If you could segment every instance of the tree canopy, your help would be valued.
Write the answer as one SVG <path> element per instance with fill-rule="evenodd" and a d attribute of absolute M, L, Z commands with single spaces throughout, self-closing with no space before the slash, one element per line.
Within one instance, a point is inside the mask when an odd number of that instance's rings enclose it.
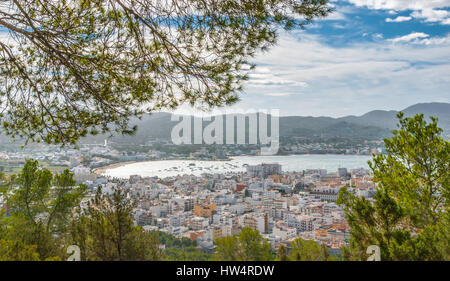
<path fill-rule="evenodd" d="M 239 235 L 236 235 L 215 239 L 216 249 L 216 259 L 222 261 L 265 261 L 274 259 L 270 244 L 267 240 L 262 237 L 258 230 L 254 230 L 245 226 L 241 231 Z"/>
<path fill-rule="evenodd" d="M 100 188 L 98 188 L 96 195 L 89 203 L 86 210 L 80 209 L 78 215 L 72 220 L 69 233 L 70 240 L 74 244 L 80 246 L 81 256 L 81 260 L 114 261 L 133 261 L 156 260 L 162 258 L 162 253 L 159 247 L 158 236 L 154 233 L 150 233 L 145 231 L 140 227 L 134 225 L 133 214 L 134 203 L 125 197 L 127 193 L 116 187 L 112 196 L 104 196 Z"/>
<path fill-rule="evenodd" d="M 367 256 L 366 251 L 368 246 L 373 245 L 380 246 L 381 260 L 448 260 L 450 256 L 450 217 L 449 213 L 450 199 L 449 171 L 450 159 L 450 143 L 441 137 L 442 129 L 437 126 L 437 121 L 434 117 L 427 123 L 422 114 L 406 119 L 401 112 L 399 116 L 399 129 L 393 132 L 394 136 L 390 139 L 385 139 L 387 154 L 376 155 L 369 164 L 374 174 L 374 180 L 377 184 L 376 192 L 373 200 L 357 197 L 346 188 L 342 188 L 339 197 L 338 202 L 343 208 L 346 214 L 346 218 L 351 228 L 351 236 L 349 248 L 344 251 L 346 259 L 360 259 L 365 260 Z"/>
<path fill-rule="evenodd" d="M 69 221 L 72 215 L 72 210 L 79 205 L 86 191 L 86 185 L 76 185 L 71 173 L 67 170 L 60 174 L 54 176 L 49 170 L 40 168 L 37 160 L 28 160 L 19 175 L 5 176 L 0 181 L 0 195 L 6 199 L 6 204 L 9 215 L 0 213 L 0 239 L 5 239 L 2 243 L 5 248 L 13 247 L 18 253 L 14 258 L 29 260 L 38 259 L 42 260 L 64 256 L 64 249 L 60 246 L 67 232 Z"/>
<path fill-rule="evenodd" d="M 76 184 L 71 173 L 67 169 L 59 174 L 53 174 L 46 169 L 41 168 L 36 160 L 28 160 L 19 175 L 6 176 L 0 173 L 0 197 L 6 198 L 6 212 L 0 209 L 0 260 L 13 260 L 17 261 L 28 260 L 66 260 L 69 254 L 67 251 L 72 244 L 80 248 L 80 260 L 148 260 L 163 259 L 163 254 L 160 249 L 157 235 L 146 231 L 139 227 L 134 225 L 133 214 L 133 202 L 126 196 L 126 192 L 116 188 L 112 195 L 103 194 L 99 188 L 94 198 L 82 204 L 86 191 L 86 186 Z"/>
<path fill-rule="evenodd" d="M 291 243 L 291 247 L 290 254 L 287 258 L 287 260 L 296 261 L 330 261 L 334 259 L 329 255 L 327 246 L 323 245 L 325 244 L 319 245 L 315 240 L 305 240 L 301 238 L 297 238 Z M 286 256 L 283 254 L 283 250 L 279 248 L 279 253 L 280 257 Z"/>
<path fill-rule="evenodd" d="M 55 1 L 25 0 L 19 1 L 0 1 L 0 30 L 8 31 L 9 36 L 0 40 L 0 110 L 4 131 L 11 136 L 24 138 L 28 141 L 45 142 L 55 144 L 73 144 L 84 135 L 109 132 L 132 133 L 137 129 L 129 124 L 131 117 L 162 109 L 173 109 L 184 103 L 203 108 L 227 105 L 237 101 L 248 72 L 253 66 L 248 60 L 259 51 L 265 50 L 275 43 L 279 28 L 289 29 L 303 27 L 316 18 L 326 16 L 331 10 L 326 0 L 131 0 L 69 0 Z"/>

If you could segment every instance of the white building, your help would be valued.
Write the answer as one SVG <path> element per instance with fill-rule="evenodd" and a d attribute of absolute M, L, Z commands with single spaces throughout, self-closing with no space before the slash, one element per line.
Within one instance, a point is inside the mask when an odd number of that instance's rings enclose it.
<path fill-rule="evenodd" d="M 297 235 L 297 231 L 295 228 L 286 226 L 276 225 L 273 228 L 273 235 L 276 237 L 280 237 L 282 241 L 283 240 L 287 240 L 293 238 L 295 238 Z"/>

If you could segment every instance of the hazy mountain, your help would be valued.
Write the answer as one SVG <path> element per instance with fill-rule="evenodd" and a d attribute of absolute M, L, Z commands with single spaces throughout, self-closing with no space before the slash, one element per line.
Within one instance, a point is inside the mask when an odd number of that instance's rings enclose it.
<path fill-rule="evenodd" d="M 311 137 L 315 136 L 326 137 L 342 137 L 371 140 L 378 139 L 389 136 L 392 130 L 396 128 L 397 118 L 396 119 L 397 111 L 374 110 L 361 116 L 347 116 L 339 118 L 323 117 L 310 117 L 294 116 L 280 117 L 280 134 L 281 138 L 298 137 Z M 120 143 L 139 144 L 144 144 L 151 138 L 157 138 L 170 139 L 171 130 L 179 121 L 171 121 L 172 114 L 163 112 L 144 116 L 141 120 L 136 119 L 131 123 L 137 125 L 138 129 L 135 135 L 118 135 L 113 137 L 112 141 Z M 450 135 L 450 103 L 422 103 L 408 107 L 401 111 L 407 116 L 412 116 L 419 113 L 423 114 L 427 117 L 432 116 L 439 118 L 439 126 L 444 129 L 444 135 Z M 103 142 L 107 135 L 100 135 L 98 136 L 90 136 L 81 140 L 82 143 L 99 143 Z M 7 142 L 8 138 L 0 135 L 0 142 Z M 246 125 L 246 130 L 248 133 L 248 119 Z M 204 122 L 205 127 L 209 122 Z"/>
<path fill-rule="evenodd" d="M 395 127 L 397 118 L 396 119 L 397 111 L 391 111 L 375 110 L 365 114 L 361 116 L 348 116 L 340 118 L 339 119 L 346 122 L 367 126 L 373 126 L 386 129 L 392 129 Z"/>
<path fill-rule="evenodd" d="M 409 107 L 401 111 L 407 116 L 412 116 L 416 114 L 424 114 L 424 116 L 428 118 L 431 116 L 438 117 L 440 126 L 445 130 L 449 131 L 450 127 L 450 103 L 420 103 Z M 350 116 L 339 118 L 340 119 L 352 123 L 363 125 L 381 127 L 379 128 L 396 129 L 397 120 L 396 116 L 399 111 L 391 111 L 375 110 L 358 117 L 354 116 Z"/>
<path fill-rule="evenodd" d="M 392 130 L 396 128 L 397 120 L 396 116 L 399 111 L 394 111 L 375 110 L 360 116 L 347 116 L 339 118 L 323 117 L 312 117 L 292 116 L 280 117 L 280 137 L 310 137 L 314 136 L 343 137 L 373 140 L 389 136 Z M 171 120 L 171 113 L 154 113 L 134 122 L 138 127 L 137 133 L 133 136 L 117 136 L 112 139 L 115 141 L 125 143 L 145 143 L 149 137 L 164 138 L 170 138 L 171 130 L 179 122 Z M 424 114 L 426 117 L 433 116 L 439 119 L 438 125 L 444 129 L 444 135 L 450 135 L 450 103 L 422 103 L 408 107 L 401 111 L 407 116 L 412 116 L 419 113 Z M 105 136 L 98 136 L 94 139 L 101 142 Z M 90 142 L 94 140 L 91 136 L 84 141 Z M 246 124 L 246 129 L 248 129 L 248 120 Z M 209 122 L 204 122 L 205 127 Z"/>

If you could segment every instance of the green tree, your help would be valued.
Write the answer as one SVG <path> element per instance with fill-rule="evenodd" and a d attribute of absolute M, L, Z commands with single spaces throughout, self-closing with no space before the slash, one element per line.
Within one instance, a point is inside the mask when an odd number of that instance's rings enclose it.
<path fill-rule="evenodd" d="M 3 129 L 8 135 L 38 142 L 57 143 L 74 143 L 82 136 L 110 131 L 132 133 L 136 128 L 130 126 L 130 117 L 162 109 L 173 109 L 186 102 L 201 108 L 227 105 L 236 102 L 244 81 L 248 80 L 249 59 L 259 51 L 264 50 L 275 44 L 280 27 L 286 29 L 305 26 L 316 18 L 325 16 L 331 11 L 326 0 L 304 0 L 300 1 L 280 0 L 265 1 L 261 0 L 170 0 L 156 6 L 152 0 L 65 0 L 52 2 L 36 0 L 0 1 L 0 28 L 8 30 L 9 40 L 0 41 L 0 99 Z"/>
<path fill-rule="evenodd" d="M 69 219 L 73 210 L 80 202 L 85 193 L 86 189 L 84 185 L 77 186 L 72 177 L 73 175 L 67 170 L 58 175 L 54 175 L 46 169 L 40 168 L 37 160 L 28 160 L 19 175 L 14 175 L 8 178 L 3 179 L 1 188 L 2 194 L 6 199 L 6 205 L 11 215 L 1 217 L 0 224 L 3 225 L 3 236 L 10 240 L 16 241 L 16 245 L 23 243 L 27 245 L 35 245 L 40 259 L 44 260 L 51 257 L 64 255 L 63 250 L 60 246 L 66 233 Z"/>
<path fill-rule="evenodd" d="M 289 259 L 293 261 L 327 261 L 332 260 L 328 252 L 328 248 L 324 245 L 320 245 L 313 240 L 305 240 L 301 238 L 296 238 L 291 244 L 291 248 L 289 256 Z"/>
<path fill-rule="evenodd" d="M 114 261 L 137 260 L 157 260 L 162 258 L 162 254 L 159 248 L 159 242 L 156 234 L 146 232 L 140 227 L 134 225 L 132 214 L 134 203 L 127 199 L 125 192 L 116 187 L 112 196 L 104 196 L 99 186 L 95 198 L 91 200 L 85 213 L 80 209 L 72 223 L 70 234 L 72 243 L 80 247 L 82 260 L 99 260 Z"/>
<path fill-rule="evenodd" d="M 39 261 L 39 255 L 36 251 L 36 246 L 31 246 L 19 241 L 16 241 L 0 239 L 0 261 Z"/>
<path fill-rule="evenodd" d="M 232 235 L 234 236 L 228 236 L 221 238 L 219 238 L 215 240 L 216 250 L 215 259 L 221 261 L 234 261 L 241 260 L 241 257 L 239 251 L 240 250 L 239 239 L 236 235 Z"/>
<path fill-rule="evenodd" d="M 277 257 L 276 260 L 281 261 L 289 261 L 289 258 L 287 254 L 287 250 L 285 246 L 283 245 L 281 245 L 278 249 L 277 253 Z"/>
<path fill-rule="evenodd" d="M 165 260 L 172 261 L 206 261 L 213 260 L 213 254 L 208 253 L 204 252 L 193 246 L 189 246 L 187 247 L 181 246 L 183 247 L 174 247 L 166 248 L 164 251 L 164 256 Z"/>
<path fill-rule="evenodd" d="M 376 155 L 369 164 L 374 174 L 374 180 L 377 184 L 376 191 L 373 200 L 359 198 L 352 194 L 348 188 L 342 188 L 337 202 L 343 207 L 346 214 L 346 218 L 351 228 L 351 236 L 349 248 L 345 255 L 346 259 L 356 259 L 363 260 L 367 258 L 366 250 L 369 245 L 377 245 L 381 248 L 381 260 L 450 260 L 449 231 L 449 185 L 450 143 L 441 137 L 442 129 L 437 126 L 437 119 L 431 117 L 431 122 L 427 123 L 422 114 L 406 119 L 401 112 L 399 117 L 399 129 L 394 131 L 392 139 L 385 139 L 387 155 Z"/>
<path fill-rule="evenodd" d="M 259 231 L 248 228 L 243 228 L 239 235 L 234 235 L 216 239 L 215 241 L 216 247 L 216 259 L 223 261 L 265 261 L 274 259 L 271 250 L 270 244 L 267 240 L 263 238 Z"/>

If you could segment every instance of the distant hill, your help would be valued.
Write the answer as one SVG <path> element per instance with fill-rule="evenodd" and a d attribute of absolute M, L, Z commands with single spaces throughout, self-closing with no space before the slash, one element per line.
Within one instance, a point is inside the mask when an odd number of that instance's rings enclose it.
<path fill-rule="evenodd" d="M 439 121 L 439 125 L 448 132 L 450 128 L 450 103 L 420 103 L 409 107 L 401 111 L 407 116 L 413 116 L 416 114 L 423 114 L 427 119 L 431 116 L 438 117 Z M 354 116 L 350 116 L 339 118 L 340 119 L 352 123 L 363 125 L 372 126 L 389 129 L 391 130 L 396 128 L 397 120 L 396 116 L 399 111 L 391 111 L 375 110 L 358 117 Z"/>
<path fill-rule="evenodd" d="M 292 116 L 280 117 L 280 138 L 299 137 L 312 137 L 317 136 L 324 137 L 342 137 L 371 140 L 381 139 L 390 135 L 392 130 L 396 128 L 397 120 L 396 116 L 399 111 L 394 111 L 375 110 L 360 116 L 347 116 L 338 118 L 324 117 L 312 117 Z M 111 140 L 118 143 L 137 144 L 144 144 L 151 138 L 155 138 L 170 139 L 171 130 L 179 122 L 171 121 L 172 114 L 163 112 L 144 116 L 140 121 L 136 118 L 131 122 L 139 127 L 136 134 L 131 136 L 127 135 L 120 135 L 114 136 Z M 450 136 L 450 103 L 419 103 L 402 110 L 406 116 L 412 116 L 419 113 L 423 114 L 427 117 L 432 116 L 437 117 L 439 126 L 444 129 L 444 135 Z M 102 143 L 108 135 L 101 135 L 97 136 L 89 136 L 81 140 L 82 143 Z M 8 138 L 0 135 L 0 142 L 8 141 Z M 204 122 L 205 127 L 208 122 Z"/>
<path fill-rule="evenodd" d="M 361 116 L 347 116 L 338 118 L 324 117 L 314 117 L 292 116 L 280 117 L 280 137 L 310 137 L 314 136 L 343 137 L 372 140 L 377 139 L 381 139 L 390 135 L 392 130 L 396 128 L 398 111 L 394 111 L 374 110 Z M 140 120 L 136 120 L 132 123 L 138 125 L 138 132 L 133 136 L 114 136 L 113 141 L 124 143 L 134 143 L 143 144 L 151 137 L 169 139 L 172 128 L 179 122 L 171 121 L 171 114 L 162 112 L 145 116 Z M 427 118 L 431 116 L 437 117 L 439 126 L 444 129 L 444 135 L 450 135 L 450 103 L 421 103 L 408 107 L 401 111 L 407 116 L 412 116 L 416 114 L 423 114 Z M 95 140 L 101 142 L 106 136 L 98 136 L 94 138 L 89 137 L 82 141 L 86 142 L 90 142 Z M 209 122 L 204 122 L 205 127 Z"/>
<path fill-rule="evenodd" d="M 397 118 L 396 119 L 397 111 L 391 111 L 375 110 L 365 114 L 361 116 L 348 116 L 340 118 L 339 119 L 346 122 L 367 126 L 373 126 L 385 129 L 392 129 L 395 127 Z"/>

